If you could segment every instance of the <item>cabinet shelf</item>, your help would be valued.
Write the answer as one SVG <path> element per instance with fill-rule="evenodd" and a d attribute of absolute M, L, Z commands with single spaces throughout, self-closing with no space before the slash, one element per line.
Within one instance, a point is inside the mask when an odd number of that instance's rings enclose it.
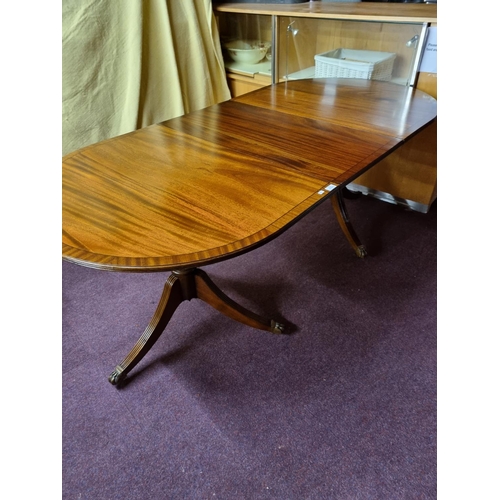
<path fill-rule="evenodd" d="M 267 60 L 256 64 L 244 64 L 232 61 L 226 62 L 225 67 L 226 71 L 246 76 L 253 77 L 257 74 L 264 75 L 271 77 L 272 75 L 272 62 Z"/>

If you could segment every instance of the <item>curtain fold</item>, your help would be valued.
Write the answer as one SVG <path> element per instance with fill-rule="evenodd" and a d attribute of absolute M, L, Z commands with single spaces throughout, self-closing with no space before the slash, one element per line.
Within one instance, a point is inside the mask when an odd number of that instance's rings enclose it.
<path fill-rule="evenodd" d="M 226 80 L 218 31 L 210 0 L 63 0 L 62 20 L 63 92 L 62 113 L 63 155 L 90 144 L 181 115 L 229 99 L 230 93 Z"/>

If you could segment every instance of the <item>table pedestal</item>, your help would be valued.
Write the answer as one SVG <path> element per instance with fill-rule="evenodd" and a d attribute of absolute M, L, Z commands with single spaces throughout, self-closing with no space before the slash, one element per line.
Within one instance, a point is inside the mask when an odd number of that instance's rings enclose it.
<path fill-rule="evenodd" d="M 170 319 L 179 305 L 184 301 L 196 298 L 201 299 L 225 315 L 246 325 L 277 334 L 285 334 L 285 326 L 275 321 L 264 318 L 248 310 L 235 302 L 217 287 L 205 272 L 197 268 L 185 270 L 173 271 L 167 280 L 161 297 L 155 313 L 148 326 L 127 356 L 112 372 L 109 377 L 110 384 L 116 385 L 123 381 L 127 373 L 140 361 L 156 342 L 165 329 Z"/>

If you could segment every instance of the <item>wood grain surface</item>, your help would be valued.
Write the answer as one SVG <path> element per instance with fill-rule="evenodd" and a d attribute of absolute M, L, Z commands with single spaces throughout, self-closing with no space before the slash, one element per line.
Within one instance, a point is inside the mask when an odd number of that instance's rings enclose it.
<path fill-rule="evenodd" d="M 270 240 L 331 195 L 324 187 L 346 184 L 436 118 L 436 101 L 422 92 L 386 82 L 338 79 L 317 79 L 280 83 L 199 111 L 92 145 L 63 157 L 62 215 L 63 258 L 79 264 L 109 270 L 132 271 L 161 271 L 196 267 L 238 255 Z"/>

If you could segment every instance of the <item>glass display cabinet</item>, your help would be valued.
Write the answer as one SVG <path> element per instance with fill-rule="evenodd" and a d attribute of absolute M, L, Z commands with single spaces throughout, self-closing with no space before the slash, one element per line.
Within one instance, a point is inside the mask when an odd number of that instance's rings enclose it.
<path fill-rule="evenodd" d="M 437 9 L 435 5 L 418 4 L 366 3 L 343 4 L 326 2 L 313 2 L 293 5 L 278 5 L 223 3 L 214 7 L 225 61 L 227 79 L 233 97 L 271 84 L 293 79 L 325 77 L 341 77 L 386 80 L 397 84 L 416 87 L 437 98 L 437 74 L 420 74 L 419 67 L 430 27 L 437 26 Z M 349 189 L 426 213 L 437 196 L 437 126 L 435 122 L 360 177 Z"/>
<path fill-rule="evenodd" d="M 404 85 L 413 85 L 416 80 L 418 64 L 424 43 L 428 24 L 424 22 L 395 22 L 361 21 L 223 12 L 219 12 L 217 16 L 226 69 L 233 96 L 258 87 L 284 80 L 328 76 L 333 76 L 389 80 Z M 269 49 L 265 52 L 261 51 L 252 60 L 250 52 L 258 49 L 260 45 Z"/>

